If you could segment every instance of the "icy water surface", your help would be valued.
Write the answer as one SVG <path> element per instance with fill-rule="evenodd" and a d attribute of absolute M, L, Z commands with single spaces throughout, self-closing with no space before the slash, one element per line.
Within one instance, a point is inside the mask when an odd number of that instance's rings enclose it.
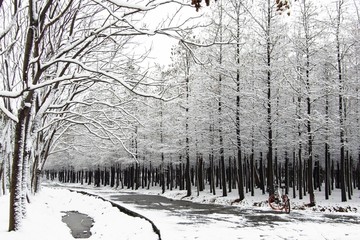
<path fill-rule="evenodd" d="M 69 211 L 67 212 L 63 212 L 66 214 L 62 217 L 62 221 L 67 224 L 71 231 L 72 236 L 75 238 L 88 238 L 92 235 L 90 230 L 93 225 L 94 222 L 92 218 L 85 214 L 77 212 L 78 211 Z"/>

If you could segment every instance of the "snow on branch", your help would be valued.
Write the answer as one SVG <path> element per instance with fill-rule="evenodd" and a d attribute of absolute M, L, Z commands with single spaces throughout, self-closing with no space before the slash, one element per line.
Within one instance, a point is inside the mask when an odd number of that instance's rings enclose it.
<path fill-rule="evenodd" d="M 106 0 L 109 2 L 119 7 L 124 7 L 129 9 L 133 9 L 141 11 L 147 11 L 153 8 L 154 8 L 154 6 L 140 5 L 141 4 L 130 3 L 126 1 L 120 0 Z M 96 1 L 94 1 L 98 3 L 100 2 Z"/>
<path fill-rule="evenodd" d="M 140 96 L 146 97 L 150 97 L 160 99 L 162 95 L 156 94 L 149 94 L 134 89 L 134 86 L 131 85 L 127 83 L 123 80 L 114 74 L 116 73 L 110 73 L 99 69 L 95 69 L 85 65 L 85 64 L 78 60 L 69 58 L 57 58 L 45 64 L 45 65 L 49 65 L 62 62 L 71 63 L 77 65 L 89 73 L 87 76 L 91 76 L 91 74 L 90 73 L 98 75 L 100 78 L 99 77 L 97 81 L 107 83 L 118 83 L 130 91 Z M 31 87 L 33 88 L 37 88 L 39 86 L 35 85 Z M 103 78 L 101 77 L 106 77 L 107 79 Z M 1 97 L 1 92 L 0 95 Z"/>
<path fill-rule="evenodd" d="M 182 2 L 173 0 L 157 1 L 150 1 L 146 4 L 144 5 L 132 3 L 122 0 L 106 0 L 109 2 L 119 7 L 123 7 L 125 8 L 132 9 L 140 11 L 148 11 L 157 8 L 157 7 L 165 4 L 174 3 L 181 5 L 187 5 Z M 210 0 L 205 0 L 208 1 Z"/>
<path fill-rule="evenodd" d="M 16 116 L 7 109 L 6 108 L 3 103 L 3 101 L 0 101 L 0 109 L 7 117 L 15 122 L 18 122 L 18 120 L 17 116 Z"/>

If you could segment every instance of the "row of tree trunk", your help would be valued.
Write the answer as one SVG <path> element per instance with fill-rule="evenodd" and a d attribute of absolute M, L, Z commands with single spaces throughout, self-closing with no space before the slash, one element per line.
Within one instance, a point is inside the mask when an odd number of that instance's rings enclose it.
<path fill-rule="evenodd" d="M 65 168 L 59 171 L 53 170 L 46 171 L 46 178 L 52 180 L 58 180 L 64 183 L 78 183 L 92 185 L 99 187 L 102 186 L 131 189 L 148 188 L 156 186 L 161 187 L 163 191 L 176 189 L 183 190 L 187 189 L 186 184 L 186 163 L 170 163 L 157 166 L 134 163 L 126 166 L 119 164 L 109 167 L 103 167 L 99 166 L 95 169 L 78 170 L 76 171 L 72 168 Z M 209 164 L 199 157 L 195 164 L 190 167 L 190 177 L 191 187 L 196 187 L 198 195 L 208 185 L 211 193 L 216 194 L 216 188 L 224 190 L 224 185 L 229 193 L 238 186 L 239 180 L 239 173 L 235 158 L 229 158 L 223 172 L 221 161 L 211 160 Z M 307 194 L 308 190 L 309 171 L 306 162 L 299 164 L 295 159 L 291 161 L 287 157 L 282 164 L 275 158 L 273 169 L 273 174 L 274 184 L 285 188 L 285 192 L 290 195 L 289 188 L 292 187 L 292 196 L 301 199 Z M 261 189 L 263 194 L 267 193 L 269 185 L 267 177 L 267 173 L 268 169 L 262 159 L 255 161 L 250 158 L 244 158 L 242 167 L 243 171 L 242 178 L 243 188 L 253 196 L 255 187 Z M 321 191 L 323 186 L 327 189 L 326 194 L 326 200 L 334 188 L 341 188 L 341 170 L 340 163 L 332 161 L 326 172 L 317 160 L 314 165 L 312 180 L 314 189 Z M 346 183 L 349 200 L 353 193 L 354 188 L 360 189 L 360 161 L 355 165 L 351 159 L 346 160 Z"/>

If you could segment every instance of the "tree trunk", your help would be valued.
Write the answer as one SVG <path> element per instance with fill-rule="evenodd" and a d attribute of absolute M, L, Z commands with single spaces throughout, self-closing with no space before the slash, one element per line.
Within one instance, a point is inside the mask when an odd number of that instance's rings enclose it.
<path fill-rule="evenodd" d="M 187 193 L 186 197 L 191 196 L 191 184 L 190 167 L 190 157 L 188 152 L 186 155 L 186 163 L 185 176 L 185 180 Z"/>
<path fill-rule="evenodd" d="M 232 168 L 231 157 L 229 157 L 228 164 L 228 169 L 227 173 L 228 179 L 227 177 L 228 185 L 228 192 L 230 193 L 232 190 Z"/>
<path fill-rule="evenodd" d="M 343 99 L 343 81 L 342 64 L 340 44 L 340 34 L 342 6 L 342 2 L 338 1 L 337 7 L 337 11 L 336 34 L 336 41 L 337 59 L 338 83 L 339 89 L 339 93 L 338 100 L 339 106 L 338 113 L 339 111 L 340 135 L 340 165 L 341 171 L 340 175 L 341 191 L 341 201 L 343 202 L 347 201 L 346 192 L 346 180 L 345 157 L 345 126 L 344 122 Z"/>
<path fill-rule="evenodd" d="M 173 163 L 171 161 L 170 163 L 170 191 L 172 191 L 174 187 L 175 176 L 174 171 Z"/>
<path fill-rule="evenodd" d="M 306 66 L 306 83 L 308 92 L 306 100 L 307 106 L 307 112 L 308 118 L 307 122 L 308 148 L 308 160 L 307 165 L 308 169 L 307 176 L 308 176 L 307 181 L 307 187 L 309 195 L 309 201 L 310 201 L 309 205 L 311 206 L 315 205 L 315 199 L 313 181 L 313 135 L 312 131 L 310 118 L 311 114 L 311 109 L 310 88 L 310 83 L 309 76 L 310 62 L 309 58 L 310 56 L 308 46 L 306 55 L 307 59 Z"/>
<path fill-rule="evenodd" d="M 285 153 L 285 193 L 288 194 L 289 194 L 289 159 L 287 155 L 288 155 L 286 151 Z"/>
<path fill-rule="evenodd" d="M 110 186 L 112 189 L 115 185 L 115 180 L 116 174 L 115 176 L 116 169 L 115 171 L 115 166 L 111 166 L 110 171 L 111 175 L 110 176 Z"/>
<path fill-rule="evenodd" d="M 273 160 L 273 140 L 272 117 L 272 111 L 271 78 L 271 45 L 272 47 L 271 38 L 271 33 L 270 31 L 271 27 L 271 23 L 272 1 L 268 0 L 267 7 L 267 17 L 266 36 L 267 50 L 266 48 L 267 60 L 267 107 L 267 115 L 268 141 L 267 164 L 267 182 L 269 191 L 269 195 L 274 192 L 274 181 Z"/>
<path fill-rule="evenodd" d="M 296 193 L 297 179 L 297 175 L 296 160 L 296 153 L 294 148 L 293 155 L 293 172 L 292 170 L 293 176 L 293 182 L 292 180 L 293 184 L 292 183 L 293 190 L 293 198 L 296 198 Z"/>
<path fill-rule="evenodd" d="M 162 159 L 162 162 L 160 166 L 160 185 L 162 190 L 162 194 L 166 193 L 165 192 L 166 187 L 165 178 L 165 171 L 164 160 Z M 163 152 L 162 154 L 162 158 L 163 158 Z"/>
<path fill-rule="evenodd" d="M 16 123 L 15 128 L 14 145 L 13 158 L 11 179 L 10 196 L 10 201 L 9 224 L 9 231 L 15 231 L 19 229 L 21 225 L 22 215 L 22 207 L 24 207 L 21 202 L 22 188 L 22 176 L 23 164 L 25 132 L 25 126 L 30 109 L 28 107 L 24 107 L 19 110 L 18 117 L 19 121 Z"/>
<path fill-rule="evenodd" d="M 359 151 L 358 160 L 357 170 L 356 173 L 357 171 L 356 177 L 357 175 L 357 187 L 359 191 L 360 189 L 360 153 Z"/>
<path fill-rule="evenodd" d="M 301 141 L 299 141 L 298 154 L 298 181 L 299 195 L 299 199 L 303 199 L 303 193 L 302 189 L 303 183 L 303 175 L 302 156 L 302 145 Z M 299 114 L 301 108 L 301 98 L 299 94 L 298 98 L 297 103 L 297 109 L 298 115 L 299 115 L 298 120 L 301 120 L 301 118 Z M 301 139 L 302 131 L 301 133 L 300 123 L 298 123 L 298 135 L 299 139 Z"/>
<path fill-rule="evenodd" d="M 254 156 L 255 155 L 251 154 L 250 159 L 250 188 L 251 196 L 254 196 L 254 169 L 255 171 L 254 162 Z"/>
<path fill-rule="evenodd" d="M 98 170 L 95 170 L 94 182 L 96 187 L 100 187 L 100 183 L 101 179 L 100 179 L 101 177 L 100 168 L 96 169 Z"/>
<path fill-rule="evenodd" d="M 215 184 L 215 175 L 214 171 L 215 173 L 214 164 L 214 157 L 212 154 L 209 156 L 210 160 L 210 173 L 211 175 L 210 180 L 211 178 L 210 185 L 211 185 L 210 188 L 211 190 L 210 191 L 214 194 L 212 195 L 216 195 Z M 360 160 L 359 161 L 360 163 Z"/>
<path fill-rule="evenodd" d="M 236 54 L 236 58 L 238 69 L 237 67 L 236 80 L 236 90 L 237 94 L 236 99 L 236 132 L 237 144 L 236 149 L 237 153 L 238 169 L 237 176 L 238 188 L 239 200 L 241 201 L 245 198 L 243 178 L 244 178 L 243 173 L 242 159 L 241 148 L 241 142 L 240 109 L 240 96 L 241 92 L 240 83 L 241 85 L 240 78 L 240 40 L 241 42 L 240 35 L 240 8 L 241 4 L 239 4 L 236 10 L 237 10 L 237 35 Z"/>
<path fill-rule="evenodd" d="M 349 158 L 348 154 L 349 155 L 347 151 L 347 165 L 346 163 L 347 167 L 347 178 L 348 194 L 348 199 L 351 200 L 352 198 L 352 190 L 353 192 L 352 185 L 352 173 L 351 175 L 352 169 L 352 159 L 351 155 Z"/>
<path fill-rule="evenodd" d="M 204 189 L 204 171 L 203 167 L 204 163 L 203 165 L 203 160 L 202 156 L 199 156 L 198 163 L 198 177 L 199 187 L 199 191 L 203 191 Z"/>
<path fill-rule="evenodd" d="M 2 160 L 0 167 L 0 186 L 1 184 L 0 189 L 0 196 L 1 196 L 6 193 L 4 191 L 5 183 L 4 185 L 5 173 L 4 175 L 5 169 L 5 160 Z"/>
<path fill-rule="evenodd" d="M 190 58 L 187 52 L 186 57 L 186 65 L 187 63 L 186 70 L 185 78 L 186 84 L 186 101 L 187 105 L 185 110 L 186 112 L 186 122 L 185 126 L 186 136 L 186 154 L 186 158 L 185 177 L 185 181 L 187 193 L 186 196 L 191 196 L 191 186 L 190 165 L 190 151 L 189 122 L 189 101 L 190 91 L 189 87 L 190 75 Z"/>
<path fill-rule="evenodd" d="M 260 182 L 262 193 L 263 194 L 265 194 L 266 190 L 265 192 L 265 178 L 264 174 L 265 170 L 264 171 L 263 155 L 261 151 L 260 154 Z"/>

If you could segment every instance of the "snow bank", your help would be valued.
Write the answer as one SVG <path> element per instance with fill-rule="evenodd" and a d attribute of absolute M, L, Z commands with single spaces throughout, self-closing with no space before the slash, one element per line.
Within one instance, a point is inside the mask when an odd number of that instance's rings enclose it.
<path fill-rule="evenodd" d="M 66 211 L 77 211 L 88 215 L 93 218 L 95 222 L 91 230 L 92 235 L 89 240 L 105 239 L 109 240 L 114 239 L 129 239 L 133 240 L 154 239 L 158 239 L 158 236 L 154 233 L 150 224 L 145 220 L 138 218 L 131 217 L 122 213 L 116 208 L 112 207 L 111 204 L 100 199 L 93 197 L 86 196 L 63 189 L 55 189 L 44 187 L 41 192 L 32 198 L 32 203 L 28 205 L 28 216 L 23 222 L 22 226 L 18 232 L 7 232 L 8 220 L 9 196 L 4 196 L 0 197 L 0 240 L 22 240 L 27 239 L 46 240 L 50 239 L 55 240 L 60 240 L 75 239 L 71 236 L 70 229 L 60 220 Z"/>

